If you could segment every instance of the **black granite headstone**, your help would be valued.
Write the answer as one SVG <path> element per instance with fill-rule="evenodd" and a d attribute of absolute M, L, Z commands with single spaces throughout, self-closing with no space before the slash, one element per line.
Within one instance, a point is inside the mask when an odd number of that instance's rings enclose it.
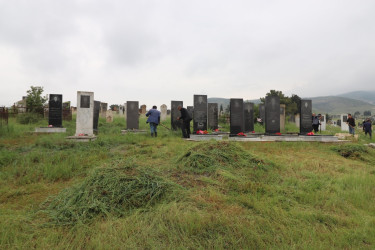
<path fill-rule="evenodd" d="M 138 130 L 139 128 L 139 102 L 137 101 L 127 101 L 126 112 L 127 129 L 129 130 L 134 129 Z"/>
<path fill-rule="evenodd" d="M 181 116 L 181 112 L 178 110 L 178 106 L 184 107 L 183 106 L 183 102 L 181 101 L 171 101 L 171 126 L 172 130 L 176 130 L 181 128 L 181 125 L 182 121 L 180 120 L 176 120 L 178 119 L 176 118 Z"/>
<path fill-rule="evenodd" d="M 93 118 L 93 127 L 94 133 L 97 133 L 98 131 L 98 123 L 99 119 L 100 107 L 101 102 L 99 101 L 95 101 L 94 99 L 94 109 L 93 113 L 94 111 Z"/>
<path fill-rule="evenodd" d="M 191 118 L 193 119 L 194 115 L 194 107 L 192 106 L 187 106 L 186 108 Z"/>
<path fill-rule="evenodd" d="M 254 103 L 244 103 L 244 132 L 249 132 L 254 130 Z"/>
<path fill-rule="evenodd" d="M 259 115 L 261 119 L 263 125 L 265 122 L 265 105 L 262 103 L 260 103 L 259 106 Z"/>
<path fill-rule="evenodd" d="M 207 95 L 194 95 L 194 105 L 193 126 L 194 132 L 200 130 L 207 130 Z"/>
<path fill-rule="evenodd" d="M 49 97 L 49 125 L 51 125 L 54 127 L 62 127 L 62 95 L 60 94 L 50 94 Z"/>
<path fill-rule="evenodd" d="M 208 103 L 208 128 L 212 130 L 218 129 L 218 103 Z"/>
<path fill-rule="evenodd" d="M 235 135 L 241 132 L 244 132 L 244 116 L 243 103 L 243 99 L 235 99 L 231 98 L 230 101 L 230 134 Z"/>
<path fill-rule="evenodd" d="M 300 133 L 302 134 L 306 134 L 312 131 L 312 100 L 301 100 L 300 111 Z"/>
<path fill-rule="evenodd" d="M 271 134 L 280 132 L 280 100 L 279 96 L 266 96 L 265 103 L 265 132 Z"/>

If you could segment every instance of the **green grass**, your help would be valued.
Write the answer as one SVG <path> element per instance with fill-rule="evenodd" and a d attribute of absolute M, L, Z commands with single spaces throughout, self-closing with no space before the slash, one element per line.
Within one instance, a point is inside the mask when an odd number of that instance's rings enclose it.
<path fill-rule="evenodd" d="M 181 131 L 173 132 L 159 126 L 157 138 L 151 138 L 148 134 L 120 134 L 121 129 L 125 129 L 125 119 L 116 116 L 113 123 L 107 123 L 100 118 L 98 139 L 90 143 L 74 143 L 64 138 L 75 133 L 75 121 L 64 122 L 67 134 L 37 135 L 31 132 L 37 126 L 46 125 L 45 119 L 34 125 L 20 125 L 12 118 L 7 129 L 2 128 L 0 140 L 0 249 L 11 249 L 92 248 L 96 249 L 143 248 L 240 249 L 266 248 L 343 249 L 360 248 L 371 249 L 375 248 L 375 150 L 362 145 L 371 141 L 358 130 L 359 140 L 342 145 L 305 142 L 246 143 L 232 142 L 193 142 L 181 140 Z M 141 116 L 139 128 L 149 130 L 145 118 Z M 287 124 L 285 132 L 297 131 L 295 125 Z M 337 132 L 335 128 L 329 127 L 325 134 L 333 134 Z M 254 130 L 262 134 L 263 127 L 256 125 Z M 163 123 L 170 128 L 170 120 Z"/>

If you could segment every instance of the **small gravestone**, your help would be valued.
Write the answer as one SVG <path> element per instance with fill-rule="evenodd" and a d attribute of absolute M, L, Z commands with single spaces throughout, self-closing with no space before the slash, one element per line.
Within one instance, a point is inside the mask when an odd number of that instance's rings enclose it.
<path fill-rule="evenodd" d="M 67 121 L 71 121 L 72 119 L 72 112 L 70 104 L 70 101 L 66 102 L 63 102 L 63 120 Z"/>
<path fill-rule="evenodd" d="M 214 130 L 218 129 L 218 103 L 208 103 L 208 128 L 212 130 Z"/>
<path fill-rule="evenodd" d="M 300 114 L 295 114 L 294 117 L 295 124 L 297 128 L 300 128 Z"/>
<path fill-rule="evenodd" d="M 128 100 L 126 109 L 127 113 L 127 129 L 130 130 L 138 130 L 139 128 L 139 102 L 137 101 L 129 101 Z"/>
<path fill-rule="evenodd" d="M 231 98 L 230 101 L 230 134 L 235 135 L 241 132 L 244 132 L 244 114 L 243 103 L 243 99 L 239 99 Z"/>
<path fill-rule="evenodd" d="M 62 95 L 60 94 L 50 94 L 49 97 L 49 116 L 48 114 L 49 120 L 49 125 L 51 125 L 54 127 L 62 127 L 62 117 L 63 119 L 62 112 L 63 108 L 62 103 Z"/>
<path fill-rule="evenodd" d="M 160 119 L 161 121 L 165 121 L 167 117 L 167 105 L 164 104 L 160 106 L 160 113 L 161 111 Z"/>
<path fill-rule="evenodd" d="M 341 114 L 340 124 L 342 132 L 343 131 L 349 131 L 349 125 L 347 123 L 347 118 L 348 120 L 347 114 Z"/>
<path fill-rule="evenodd" d="M 264 125 L 265 121 L 265 105 L 262 103 L 260 103 L 259 106 L 259 116 L 262 122 L 262 125 Z"/>
<path fill-rule="evenodd" d="M 306 134 L 312 131 L 312 101 L 310 100 L 301 100 L 300 111 L 300 134 Z"/>
<path fill-rule="evenodd" d="M 181 120 L 176 120 L 178 119 L 176 118 L 181 116 L 181 112 L 176 108 L 180 105 L 181 107 L 183 106 L 183 102 L 181 101 L 171 101 L 171 126 L 172 130 L 176 130 L 181 128 Z"/>
<path fill-rule="evenodd" d="M 101 107 L 101 102 L 99 101 L 94 101 L 94 109 L 93 113 L 94 111 L 93 125 L 94 133 L 98 134 L 98 125 L 100 113 Z"/>
<path fill-rule="evenodd" d="M 207 130 L 207 95 L 194 95 L 194 103 L 193 122 L 193 126 L 194 132 L 200 130 Z"/>
<path fill-rule="evenodd" d="M 105 118 L 106 118 L 106 113 L 108 109 L 108 103 L 105 103 L 101 102 L 100 105 L 100 117 Z"/>
<path fill-rule="evenodd" d="M 192 106 L 187 106 L 186 108 L 191 118 L 193 119 L 194 115 L 194 107 Z"/>
<path fill-rule="evenodd" d="M 141 105 L 140 110 L 141 110 L 140 113 L 144 115 L 145 113 L 146 115 L 146 105 Z"/>
<path fill-rule="evenodd" d="M 254 131 L 254 103 L 249 103 L 247 102 L 243 104 L 244 106 L 244 132 L 247 132 Z"/>
<path fill-rule="evenodd" d="M 108 123 L 112 123 L 113 121 L 113 114 L 112 110 L 108 110 L 106 116 L 106 122 Z"/>
<path fill-rule="evenodd" d="M 280 132 L 280 100 L 279 96 L 266 96 L 265 101 L 265 132 L 271 134 Z"/>
<path fill-rule="evenodd" d="M 280 104 L 280 128 L 282 131 L 285 130 L 285 119 L 286 121 L 285 113 L 286 105 L 284 104 Z"/>
<path fill-rule="evenodd" d="M 171 115 L 171 110 L 169 108 L 167 111 L 167 115 Z"/>
<path fill-rule="evenodd" d="M 94 94 L 95 93 L 91 92 L 77 91 L 77 106 L 76 127 L 76 136 L 92 136 L 94 135 L 93 131 L 94 107 Z"/>
<path fill-rule="evenodd" d="M 321 124 L 320 127 L 321 132 L 322 131 L 326 131 L 326 116 L 325 115 L 321 115 L 320 124 Z"/>

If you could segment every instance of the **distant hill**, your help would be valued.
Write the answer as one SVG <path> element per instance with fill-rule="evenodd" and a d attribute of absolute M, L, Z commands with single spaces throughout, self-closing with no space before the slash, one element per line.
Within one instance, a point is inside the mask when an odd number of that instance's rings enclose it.
<path fill-rule="evenodd" d="M 342 114 L 340 113 L 354 113 L 358 110 L 362 115 L 364 111 L 369 110 L 373 113 L 375 113 L 375 105 L 369 103 L 364 101 L 338 96 L 328 96 L 324 97 L 318 97 L 308 98 L 312 100 L 313 111 L 317 113 Z"/>
<path fill-rule="evenodd" d="M 351 92 L 343 94 L 337 95 L 337 96 L 349 98 L 353 99 L 358 100 L 364 101 L 369 103 L 375 105 L 375 91 L 353 91 L 355 92 Z"/>
<path fill-rule="evenodd" d="M 313 108 L 313 112 L 318 113 L 327 114 L 325 113 L 331 114 L 354 113 L 358 110 L 362 115 L 364 111 L 370 110 L 375 115 L 375 105 L 371 104 L 370 102 L 359 100 L 349 98 L 340 96 L 326 96 L 324 97 L 310 97 L 305 99 L 312 99 Z M 219 103 L 219 109 L 222 104 L 224 109 L 229 105 L 230 99 L 222 98 L 208 98 L 208 103 Z M 343 95 L 352 95 L 365 100 L 365 95 L 361 95 L 359 93 L 365 94 L 367 92 L 358 91 L 358 94 L 354 94 L 355 92 L 348 93 Z M 260 103 L 259 99 L 255 100 L 247 100 L 256 104 Z M 366 98 L 371 98 L 371 93 L 370 91 Z"/>

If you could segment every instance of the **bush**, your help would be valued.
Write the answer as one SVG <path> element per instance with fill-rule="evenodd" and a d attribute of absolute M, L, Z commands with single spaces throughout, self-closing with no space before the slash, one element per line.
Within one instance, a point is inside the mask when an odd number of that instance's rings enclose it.
<path fill-rule="evenodd" d="M 39 120 L 43 119 L 42 115 L 37 113 L 22 113 L 17 115 L 17 122 L 21 124 L 34 124 L 38 122 Z"/>

